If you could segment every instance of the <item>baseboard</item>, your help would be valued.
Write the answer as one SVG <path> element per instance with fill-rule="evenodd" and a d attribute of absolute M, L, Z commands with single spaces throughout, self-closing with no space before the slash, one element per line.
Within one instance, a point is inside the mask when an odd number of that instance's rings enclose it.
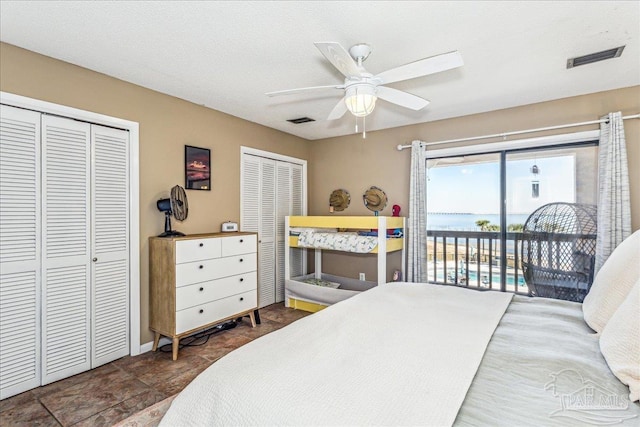
<path fill-rule="evenodd" d="M 140 350 L 140 354 L 145 353 L 151 351 L 152 351 L 153 345 L 153 341 L 147 343 L 145 343 L 141 345 Z M 159 342 L 159 348 L 167 344 L 171 344 L 172 340 L 168 338 L 164 337 L 162 337 Z"/>

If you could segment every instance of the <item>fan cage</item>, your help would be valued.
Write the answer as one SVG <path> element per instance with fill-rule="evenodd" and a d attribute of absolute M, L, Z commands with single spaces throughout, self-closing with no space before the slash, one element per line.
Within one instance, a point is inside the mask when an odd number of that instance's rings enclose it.
<path fill-rule="evenodd" d="M 174 217 L 179 221 L 183 221 L 187 218 L 188 214 L 188 202 L 184 188 L 178 185 L 172 187 L 170 193 L 172 212 Z"/>
<path fill-rule="evenodd" d="M 594 275 L 595 253 L 597 228 L 596 209 L 595 205 L 563 203 L 550 203 L 535 210 L 528 218 L 523 227 L 521 255 L 523 273 L 530 295 L 534 296 L 582 302 L 591 287 Z"/>

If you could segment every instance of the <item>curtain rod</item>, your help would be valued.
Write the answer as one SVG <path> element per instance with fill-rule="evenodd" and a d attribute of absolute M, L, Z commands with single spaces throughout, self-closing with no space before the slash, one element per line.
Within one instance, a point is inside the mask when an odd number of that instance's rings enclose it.
<path fill-rule="evenodd" d="M 473 137 L 455 139 L 432 142 L 425 142 L 426 146 L 450 143 L 476 140 L 494 138 L 502 137 L 504 138 L 508 136 L 530 133 L 552 130 L 581 126 L 585 125 L 598 124 L 608 122 L 608 119 L 599 119 L 601 120 L 596 120 L 584 122 L 540 128 L 508 132 L 496 134 Z M 622 117 L 623 120 L 630 119 L 636 119 L 640 118 L 640 114 L 631 115 Z M 397 146 L 397 150 L 401 151 L 407 148 L 411 148 L 411 145 L 400 145 Z"/>

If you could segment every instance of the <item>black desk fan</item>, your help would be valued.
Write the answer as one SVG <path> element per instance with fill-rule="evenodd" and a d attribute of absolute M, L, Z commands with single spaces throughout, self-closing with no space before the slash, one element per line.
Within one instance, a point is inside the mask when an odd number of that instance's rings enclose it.
<path fill-rule="evenodd" d="M 164 232 L 157 237 L 185 236 L 185 234 L 171 229 L 171 216 L 173 215 L 176 220 L 183 221 L 188 217 L 188 203 L 185 191 L 183 187 L 176 185 L 170 190 L 170 198 L 157 200 L 157 206 L 158 210 L 165 213 L 165 223 Z"/>

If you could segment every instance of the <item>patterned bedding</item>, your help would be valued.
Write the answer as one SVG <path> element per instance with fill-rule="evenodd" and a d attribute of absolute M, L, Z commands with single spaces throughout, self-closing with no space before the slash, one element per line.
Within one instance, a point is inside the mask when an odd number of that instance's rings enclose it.
<path fill-rule="evenodd" d="M 324 249 L 357 253 L 369 253 L 377 246 L 378 238 L 374 236 L 362 236 L 354 232 L 344 232 L 340 233 L 332 232 L 319 232 L 306 230 L 301 232 L 298 238 L 298 246 L 300 247 Z"/>

